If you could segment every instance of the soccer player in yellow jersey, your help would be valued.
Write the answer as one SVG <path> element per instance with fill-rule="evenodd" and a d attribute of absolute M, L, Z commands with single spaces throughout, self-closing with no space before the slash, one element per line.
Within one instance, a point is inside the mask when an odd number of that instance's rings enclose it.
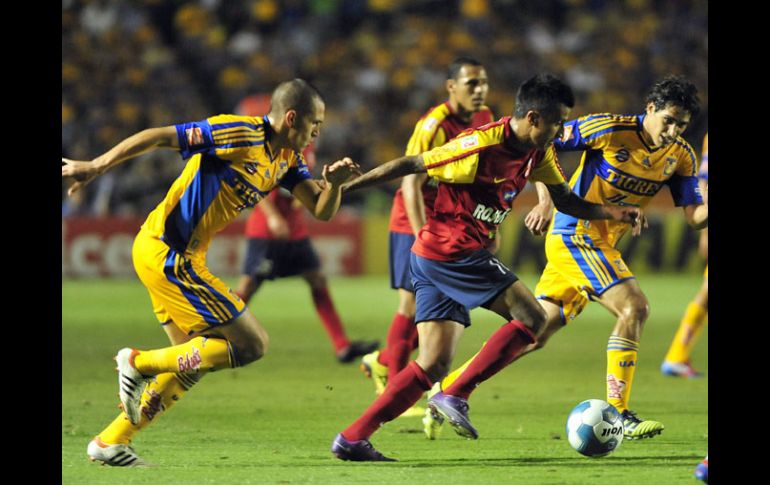
<path fill-rule="evenodd" d="M 667 184 L 676 205 L 683 207 L 685 218 L 693 228 L 702 229 L 708 226 L 708 206 L 704 203 L 698 186 L 696 156 L 690 145 L 680 136 L 700 109 L 696 86 L 682 78 L 669 76 L 654 85 L 647 97 L 645 113 L 633 116 L 593 114 L 565 123 L 561 138 L 554 143 L 557 150 L 584 150 L 581 163 L 569 182 L 573 190 L 590 202 L 644 208 L 655 194 Z M 641 419 L 628 408 L 642 330 L 649 313 L 649 304 L 637 281 L 615 246 L 629 228 L 628 224 L 615 221 L 591 221 L 556 211 L 546 238 L 547 265 L 534 292 L 547 315 L 545 329 L 536 342 L 523 351 L 518 357 L 543 347 L 552 335 L 576 318 L 589 301 L 597 301 L 618 319 L 607 344 L 606 400 L 615 406 L 624 418 L 625 438 L 630 439 L 651 437 L 661 433 L 665 426 L 657 421 Z M 440 388 L 445 392 L 454 388 L 454 380 L 462 376 L 473 357 L 441 382 Z"/>
<path fill-rule="evenodd" d="M 705 270 L 702 285 L 692 301 L 688 305 L 679 327 L 661 366 L 662 374 L 687 378 L 699 377 L 703 374 L 694 369 L 690 362 L 691 353 L 701 333 L 705 326 L 708 314 L 708 265 Z M 703 143 L 701 163 L 698 177 L 700 189 L 703 196 L 704 202 L 708 203 L 708 134 L 706 134 Z M 699 252 L 708 262 L 708 228 L 701 230 L 699 241 Z"/>
<path fill-rule="evenodd" d="M 213 236 L 245 209 L 251 208 L 278 186 L 286 188 L 318 219 L 329 220 L 339 208 L 341 184 L 359 172 L 357 165 L 347 158 L 323 167 L 324 185 L 313 181 L 301 153 L 319 133 L 324 120 L 325 104 L 319 92 L 305 80 L 296 79 L 280 84 L 272 94 L 270 112 L 264 117 L 219 115 L 200 121 L 144 130 L 127 138 L 91 162 L 62 159 L 62 176 L 76 179 L 68 192 L 72 194 L 109 169 L 140 154 L 162 148 L 178 150 L 187 163 L 163 201 L 151 212 L 134 240 L 133 263 L 138 276 L 148 290 L 155 314 L 171 342 L 169 347 L 151 350 L 121 349 L 116 356 L 122 413 L 88 444 L 87 453 L 91 460 L 114 466 L 141 466 L 146 464 L 129 445 L 135 433 L 155 420 L 176 402 L 207 372 L 246 365 L 261 358 L 267 350 L 269 336 L 241 299 L 206 267 L 206 251 Z"/>

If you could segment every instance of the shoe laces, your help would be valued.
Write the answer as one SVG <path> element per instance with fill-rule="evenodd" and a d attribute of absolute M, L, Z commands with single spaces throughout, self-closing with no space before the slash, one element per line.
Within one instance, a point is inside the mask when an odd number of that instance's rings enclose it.
<path fill-rule="evenodd" d="M 374 456 L 380 458 L 385 456 L 378 452 L 368 440 L 363 440 L 362 445 L 365 449 Z"/>
<path fill-rule="evenodd" d="M 643 421 L 636 415 L 635 411 L 627 410 L 623 412 L 623 417 L 624 421 L 630 421 L 634 423 L 640 423 Z"/>

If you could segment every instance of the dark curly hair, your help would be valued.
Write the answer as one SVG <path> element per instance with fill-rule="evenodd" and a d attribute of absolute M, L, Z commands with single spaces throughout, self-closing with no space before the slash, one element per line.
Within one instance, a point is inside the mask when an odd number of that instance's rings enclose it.
<path fill-rule="evenodd" d="M 698 91 L 694 84 L 686 80 L 684 77 L 671 75 L 664 78 L 655 84 L 648 94 L 645 100 L 646 104 L 652 103 L 656 111 L 664 109 L 671 105 L 679 107 L 689 112 L 692 117 L 696 116 L 700 110 L 700 101 L 698 97 Z"/>

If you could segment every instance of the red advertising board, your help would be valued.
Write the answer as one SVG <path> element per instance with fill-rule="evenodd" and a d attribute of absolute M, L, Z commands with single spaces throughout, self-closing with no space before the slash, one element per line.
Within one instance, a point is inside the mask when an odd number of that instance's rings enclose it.
<path fill-rule="evenodd" d="M 134 275 L 131 254 L 133 240 L 144 219 L 118 218 L 94 218 L 76 217 L 62 220 L 62 277 L 117 277 Z M 308 227 L 325 272 L 330 275 L 353 275 L 362 274 L 363 242 L 363 230 L 361 221 L 357 216 L 340 212 L 331 222 L 308 220 Z M 246 246 L 243 235 L 244 221 L 238 220 L 217 235 L 211 245 L 207 257 L 207 264 L 212 273 L 221 277 L 239 276 Z"/>

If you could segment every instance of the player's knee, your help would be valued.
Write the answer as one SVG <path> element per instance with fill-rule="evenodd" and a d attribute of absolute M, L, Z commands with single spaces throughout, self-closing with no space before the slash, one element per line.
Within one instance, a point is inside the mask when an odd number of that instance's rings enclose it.
<path fill-rule="evenodd" d="M 626 322 L 640 326 L 647 320 L 650 310 L 648 301 L 643 297 L 633 297 L 626 301 L 621 311 L 623 318 Z"/>
<path fill-rule="evenodd" d="M 246 342 L 241 342 L 234 347 L 236 347 L 239 364 L 243 366 L 261 359 L 266 354 L 268 347 L 269 339 L 266 333 L 263 334 Z"/>
<path fill-rule="evenodd" d="M 532 332 L 536 336 L 538 336 L 538 342 L 540 339 L 540 335 L 545 329 L 547 318 L 547 314 L 543 308 L 539 305 L 533 305 L 525 310 L 520 319 Z"/>

